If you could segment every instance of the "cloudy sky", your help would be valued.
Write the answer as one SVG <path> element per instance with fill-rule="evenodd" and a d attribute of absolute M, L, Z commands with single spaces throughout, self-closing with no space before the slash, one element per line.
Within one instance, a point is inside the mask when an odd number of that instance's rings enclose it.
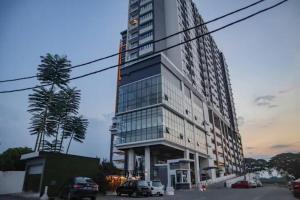
<path fill-rule="evenodd" d="M 213 35 L 220 49 L 224 52 L 229 67 L 237 112 L 245 155 L 258 158 L 268 158 L 275 154 L 290 151 L 295 152 L 300 150 L 300 133 L 296 126 L 300 123 L 300 12 L 300 0 L 289 0 L 286 4 L 249 20 L 236 25 Z M 1 0 L 0 5 L 0 80 L 31 75 L 36 73 L 36 68 L 40 62 L 39 56 L 49 53 L 67 55 L 74 65 L 112 53 L 117 50 L 120 37 L 119 33 L 126 28 L 127 12 L 127 0 L 91 0 L 87 1 L 79 0 L 46 0 L 42 1 L 34 0 Z M 82 100 L 80 112 L 90 121 L 86 143 L 71 146 L 71 153 L 83 155 L 107 158 L 109 153 L 109 127 L 114 108 L 116 73 L 115 69 L 99 74 L 72 82 L 72 86 L 77 86 L 82 92 Z M 29 120 L 30 116 L 27 112 L 28 98 L 29 91 L 11 94 L 0 94 L 0 153 L 9 147 L 26 146 L 33 147 L 35 137 L 28 134 Z M 255 0 L 195 0 L 204 19 L 208 20 L 253 2 Z M 279 1 L 269 0 L 260 5 L 242 13 L 217 22 L 209 26 L 210 30 Z M 78 69 L 71 72 L 74 76 L 105 67 L 116 63 L 116 57 L 108 60 Z M 37 85 L 35 80 L 27 80 L 14 83 L 0 84 L 0 90 L 12 89 Z"/>

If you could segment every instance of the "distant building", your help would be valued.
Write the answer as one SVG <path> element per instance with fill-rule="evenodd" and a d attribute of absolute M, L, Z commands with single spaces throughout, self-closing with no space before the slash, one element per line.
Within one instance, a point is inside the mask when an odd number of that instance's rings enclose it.
<path fill-rule="evenodd" d="M 124 50 L 124 43 L 127 50 L 136 49 L 121 55 L 119 61 L 116 106 L 114 122 L 112 128 L 112 141 L 111 160 L 116 164 L 125 162 L 121 167 L 130 175 L 140 175 L 146 180 L 157 178 L 164 179 L 162 167 L 173 167 L 174 174 L 168 174 L 169 183 L 173 186 L 188 183 L 189 187 L 195 183 L 199 183 L 201 176 L 208 173 L 211 179 L 227 174 L 243 172 L 243 153 L 240 133 L 239 133 L 228 69 L 223 53 L 219 50 L 212 36 L 208 35 L 180 46 L 161 52 L 160 50 L 208 32 L 207 26 L 202 26 L 153 44 L 151 42 L 204 22 L 192 0 L 129 0 L 128 27 L 127 31 L 122 32 L 122 40 L 120 48 Z M 134 62 L 123 64 L 134 59 L 139 59 Z"/>

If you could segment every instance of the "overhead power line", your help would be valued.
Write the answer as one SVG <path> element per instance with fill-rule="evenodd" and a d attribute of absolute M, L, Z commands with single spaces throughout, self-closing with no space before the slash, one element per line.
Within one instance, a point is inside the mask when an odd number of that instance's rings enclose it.
<path fill-rule="evenodd" d="M 206 33 L 195 37 L 185 41 L 179 43 L 160 50 L 153 53 L 155 53 L 156 54 L 184 44 L 195 40 L 205 36 L 216 32 L 231 26 L 240 22 L 244 21 L 257 15 L 267 11 L 276 7 L 288 1 L 289 0 L 284 0 L 271 6 L 254 13 L 245 17 L 225 25 L 212 31 Z M 119 66 L 119 64 L 115 65 L 113 65 L 99 70 L 88 73 L 78 76 L 71 78 L 66 81 L 69 81 L 74 80 L 82 78 L 105 71 L 115 68 Z M 52 84 L 43 84 L 45 85 L 40 85 L 32 87 L 18 89 L 12 90 L 0 91 L 0 94 L 7 93 L 11 93 L 16 92 L 29 90 L 38 88 L 51 85 Z M 128 64 L 139 60 L 144 59 L 150 56 L 150 55 L 142 58 L 138 58 L 122 63 L 123 64 Z"/>
<path fill-rule="evenodd" d="M 253 3 L 241 8 L 228 13 L 221 16 L 208 21 L 189 28 L 183 30 L 172 34 L 154 41 L 147 43 L 149 44 L 153 44 L 157 43 L 185 32 L 211 23 L 239 12 L 243 10 L 247 9 L 265 1 L 266 0 L 260 0 L 254 3 Z M 116 53 L 106 56 L 80 64 L 72 66 L 71 65 L 70 69 L 78 68 L 87 65 L 97 62 L 114 57 L 124 53 L 138 49 L 144 45 L 140 45 L 130 49 L 129 49 Z M 38 75 L 34 75 L 30 76 L 17 78 L 12 79 L 0 80 L 0 83 L 11 82 L 29 79 L 36 78 L 37 76 Z"/>

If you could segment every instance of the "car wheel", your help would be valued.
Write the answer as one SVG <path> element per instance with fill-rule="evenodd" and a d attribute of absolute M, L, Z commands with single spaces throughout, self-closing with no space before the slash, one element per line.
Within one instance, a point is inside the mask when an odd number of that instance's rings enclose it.
<path fill-rule="evenodd" d="M 137 192 L 133 192 L 129 195 L 131 196 L 136 197 L 138 196 L 137 193 Z"/>
<path fill-rule="evenodd" d="M 117 192 L 117 196 L 121 196 L 121 193 L 119 192 Z"/>
<path fill-rule="evenodd" d="M 69 193 L 68 191 L 67 200 L 72 200 L 72 197 L 70 191 Z"/>

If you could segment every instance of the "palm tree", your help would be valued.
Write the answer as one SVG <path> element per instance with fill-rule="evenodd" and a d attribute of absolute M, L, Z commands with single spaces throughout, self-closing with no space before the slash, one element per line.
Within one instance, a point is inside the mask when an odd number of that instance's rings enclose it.
<path fill-rule="evenodd" d="M 66 152 L 67 155 L 69 151 L 69 150 L 72 140 L 82 143 L 85 138 L 87 128 L 88 124 L 88 120 L 83 118 L 82 116 L 71 116 L 66 120 L 63 128 L 65 133 L 64 138 L 68 137 L 70 138 Z"/>
<path fill-rule="evenodd" d="M 53 99 L 55 95 L 56 86 L 61 89 L 66 87 L 68 83 L 68 79 L 70 78 L 71 67 L 70 61 L 67 60 L 66 56 L 62 56 L 47 54 L 45 57 L 41 55 L 41 63 L 38 68 L 37 77 L 41 84 L 46 86 L 38 89 L 35 89 L 33 94 L 29 95 L 29 112 L 32 114 L 30 131 L 32 135 L 37 135 L 34 151 L 44 150 L 45 146 L 46 140 L 45 136 L 49 136 L 53 135 L 55 131 L 54 131 L 53 127 L 57 127 L 55 118 L 50 112 L 49 114 L 50 107 L 53 103 Z"/>
<path fill-rule="evenodd" d="M 54 146 L 56 150 L 53 151 L 59 151 L 59 153 L 62 149 L 63 141 L 65 137 L 64 135 L 64 131 L 62 131 L 60 139 L 58 138 L 59 136 L 59 131 L 62 125 L 67 121 L 70 116 L 79 114 L 78 113 L 78 111 L 81 97 L 80 96 L 80 90 L 77 90 L 76 87 L 72 88 L 67 87 L 63 89 L 55 96 L 54 106 L 51 106 L 53 109 L 52 113 L 56 116 L 57 122 L 57 127 L 55 135 L 55 139 L 53 145 Z"/>
<path fill-rule="evenodd" d="M 53 89 L 52 91 L 43 87 L 38 89 L 34 89 L 34 93 L 29 95 L 29 112 L 32 113 L 30 131 L 32 136 L 33 135 L 37 135 L 34 150 L 38 150 L 42 147 L 43 150 L 43 146 L 41 146 L 46 134 L 46 136 L 50 136 L 51 133 L 53 133 L 55 125 L 55 120 L 54 122 L 53 118 L 48 115 L 49 102 L 51 101 L 51 97 L 53 96 Z"/>
<path fill-rule="evenodd" d="M 43 62 L 39 65 L 38 70 L 37 76 L 39 81 L 43 84 L 47 84 L 53 86 L 57 86 L 60 88 L 66 87 L 69 82 L 70 75 L 71 69 L 70 70 L 71 64 L 69 60 L 68 61 L 66 56 L 52 55 L 48 53 L 46 56 L 41 56 L 41 62 Z"/>

